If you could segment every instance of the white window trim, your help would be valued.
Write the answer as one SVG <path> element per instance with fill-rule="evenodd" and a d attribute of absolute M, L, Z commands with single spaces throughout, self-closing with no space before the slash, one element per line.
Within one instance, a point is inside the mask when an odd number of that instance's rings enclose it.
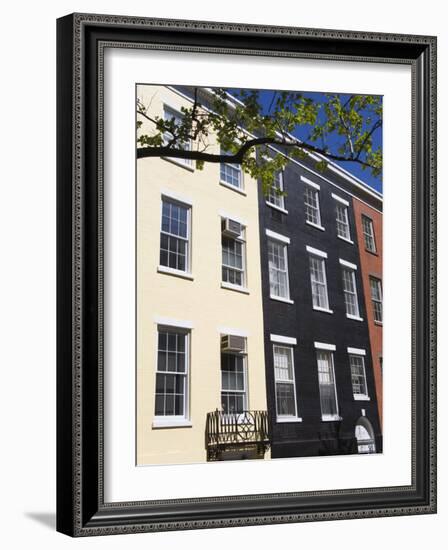
<path fill-rule="evenodd" d="M 353 245 L 354 243 L 354 241 L 350 239 L 348 239 L 340 235 L 337 235 L 338 238 L 348 243 Z"/>
<path fill-rule="evenodd" d="M 164 160 L 165 161 L 175 164 L 175 165 L 191 172 L 195 171 L 193 164 L 187 164 L 181 161 L 185 159 L 181 159 L 173 157 L 161 156 L 160 158 Z"/>
<path fill-rule="evenodd" d="M 185 419 L 169 419 L 169 417 L 154 417 L 152 424 L 152 428 L 172 428 L 193 427 L 191 420 Z M 176 418 L 178 417 L 173 417 Z"/>
<path fill-rule="evenodd" d="M 291 241 L 290 238 L 280 234 L 266 228 L 265 232 L 266 236 L 270 238 L 281 242 L 289 245 Z"/>
<path fill-rule="evenodd" d="M 284 344 L 292 346 L 293 345 L 297 345 L 297 339 L 293 337 L 284 336 L 275 334 L 270 334 L 270 341 L 274 343 Z"/>
<path fill-rule="evenodd" d="M 332 198 L 339 202 L 349 208 L 350 204 L 348 201 L 333 193 L 331 193 Z"/>
<path fill-rule="evenodd" d="M 186 329 L 190 330 L 194 328 L 194 322 L 187 320 L 182 320 L 165 317 L 156 316 L 153 320 L 157 325 L 162 326 L 172 327 L 182 329 Z"/>
<path fill-rule="evenodd" d="M 284 207 L 284 195 L 281 196 L 283 206 L 279 206 L 274 203 L 271 203 L 267 198 L 266 200 L 266 204 L 271 207 L 283 213 L 288 214 L 288 212 Z M 284 184 L 283 177 L 284 173 L 283 170 L 279 171 L 279 172 L 281 183 L 279 188 L 281 192 L 284 192 Z M 271 160 L 273 159 L 268 159 Z"/>
<path fill-rule="evenodd" d="M 336 345 L 319 342 L 314 342 L 314 345 L 315 349 L 323 350 L 328 351 L 336 351 Z"/>
<path fill-rule="evenodd" d="M 190 417 L 190 364 L 191 358 L 190 354 L 191 346 L 191 331 L 193 324 L 189 321 L 180 321 L 168 318 L 160 317 L 156 317 L 156 334 L 154 384 L 154 401 L 156 393 L 156 379 L 158 372 L 158 341 L 160 328 L 167 327 L 171 327 L 179 329 L 187 329 L 186 338 L 186 352 L 185 356 L 186 360 L 185 381 L 184 410 L 184 415 L 159 416 L 154 413 L 152 425 L 153 428 L 191 427 L 192 423 Z M 159 372 L 163 375 L 164 371 Z"/>
<path fill-rule="evenodd" d="M 249 388 L 248 365 L 247 342 L 247 338 L 245 344 L 246 348 L 245 352 L 237 355 L 242 356 L 243 360 L 243 373 L 244 387 L 244 391 L 236 390 L 244 396 L 243 405 L 243 410 L 249 410 Z M 227 390 L 223 390 L 222 385 L 222 380 L 221 378 L 220 389 L 220 402 L 221 404 L 222 395 L 223 391 L 227 392 L 234 391 L 229 389 Z M 229 417 L 233 415 L 231 415 L 224 413 L 224 417 Z M 227 352 L 220 351 L 220 361 L 221 359 L 221 355 Z M 231 353 L 227 353 L 228 355 L 236 355 Z M 221 375 L 221 367 L 220 369 L 220 377 Z"/>
<path fill-rule="evenodd" d="M 245 338 L 249 338 L 249 332 L 244 330 L 226 327 L 217 327 L 217 331 L 221 336 L 225 335 L 238 336 Z"/>
<path fill-rule="evenodd" d="M 346 317 L 349 319 L 359 321 L 361 322 L 365 320 L 362 317 L 353 315 L 346 313 Z"/>
<path fill-rule="evenodd" d="M 349 354 L 366 356 L 366 350 L 364 349 L 351 347 L 347 347 L 347 353 Z"/>
<path fill-rule="evenodd" d="M 305 220 L 305 222 L 306 224 L 311 226 L 322 231 L 325 231 L 325 228 L 321 225 L 315 223 L 308 220 Z"/>
<path fill-rule="evenodd" d="M 320 185 L 314 182 L 306 177 L 301 175 L 300 178 L 304 183 L 314 188 L 319 191 L 320 191 Z"/>
<path fill-rule="evenodd" d="M 279 415 L 277 412 L 277 390 L 276 386 L 277 382 L 275 378 L 275 371 L 274 373 L 275 395 L 275 403 L 276 421 L 277 423 L 288 422 L 301 422 L 302 418 L 298 416 L 298 408 L 296 390 L 295 374 L 294 361 L 294 349 L 290 346 L 285 346 L 291 348 L 292 377 L 292 382 L 294 394 L 294 400 L 296 415 Z M 274 372 L 275 370 L 275 351 L 274 353 L 275 342 L 272 347 L 272 351 L 274 362 Z"/>
<path fill-rule="evenodd" d="M 193 201 L 189 198 L 171 190 L 170 189 L 162 188 L 160 191 L 163 200 L 164 196 L 165 197 L 184 204 L 185 205 L 191 207 L 193 206 Z"/>
<path fill-rule="evenodd" d="M 186 203 L 179 199 L 162 192 L 160 204 L 160 224 L 159 239 L 162 232 L 163 204 L 164 199 L 166 199 L 177 202 L 187 208 L 187 242 L 188 252 L 186 256 L 186 267 L 185 271 L 180 270 L 166 266 L 159 265 L 157 271 L 161 273 L 169 274 L 193 280 L 193 276 L 191 272 L 192 262 L 192 204 Z M 159 262 L 160 260 L 160 243 L 159 245 Z M 173 235 L 171 236 L 175 237 L 177 236 Z M 169 235 L 168 233 L 163 233 Z"/>
<path fill-rule="evenodd" d="M 192 273 L 179 270 L 165 266 L 161 265 L 160 264 L 157 268 L 157 272 L 160 273 L 171 275 L 190 280 L 194 280 L 194 277 Z"/>
<path fill-rule="evenodd" d="M 356 264 L 354 264 L 343 259 L 339 258 L 339 263 L 344 266 L 352 270 L 356 270 L 355 271 L 358 269 Z"/>
<path fill-rule="evenodd" d="M 287 214 L 289 213 L 288 210 L 287 210 L 272 203 L 266 200 L 266 205 L 285 214 Z"/>
<path fill-rule="evenodd" d="M 225 181 L 221 179 L 221 169 L 219 175 L 219 184 L 223 186 L 238 192 L 243 195 L 247 195 L 245 188 L 244 171 L 242 170 L 242 166 L 238 164 L 236 169 L 234 164 L 229 162 L 220 162 L 219 168 L 221 168 L 221 164 L 227 165 L 239 171 L 240 177 L 240 182 L 241 186 L 239 187 L 234 186 Z M 221 146 L 219 146 L 219 154 L 222 151 Z M 236 140 L 240 143 L 240 140 Z"/>
<path fill-rule="evenodd" d="M 278 296 L 277 296 L 270 294 L 270 299 L 282 302 L 289 304 L 294 304 L 294 300 L 292 300 L 289 298 L 285 298 Z"/>
<path fill-rule="evenodd" d="M 236 285 L 228 282 L 221 281 L 221 288 L 236 291 L 247 295 L 251 294 L 247 287 L 243 286 Z"/>
<path fill-rule="evenodd" d="M 219 184 L 224 187 L 232 190 L 242 195 L 247 196 L 247 192 L 243 189 L 245 188 L 238 188 L 221 180 L 220 179 Z"/>
<path fill-rule="evenodd" d="M 306 248 L 307 252 L 316 256 L 318 256 L 326 259 L 328 256 L 326 252 L 319 250 L 307 245 Z"/>
<path fill-rule="evenodd" d="M 313 304 L 313 310 L 327 313 L 332 314 L 335 312 L 332 309 L 320 307 L 321 306 L 314 306 Z"/>
<path fill-rule="evenodd" d="M 321 421 L 339 421 L 343 419 L 339 414 L 339 401 L 338 396 L 336 380 L 334 364 L 334 355 L 335 354 L 331 353 L 330 360 L 330 369 L 332 370 L 334 383 L 334 388 L 336 405 L 338 412 L 338 414 L 333 415 L 325 414 L 321 414 Z M 336 346 L 329 344 L 314 342 L 315 349 L 334 352 L 336 350 Z M 320 381 L 319 383 L 319 393 L 320 391 Z M 316 360 L 317 367 L 318 369 L 318 363 Z M 324 345 L 326 347 L 320 347 Z"/>
<path fill-rule="evenodd" d="M 363 358 L 362 366 L 363 366 L 364 381 L 366 389 L 368 392 L 367 383 L 367 379 L 366 375 L 365 362 L 364 358 L 367 352 L 363 349 L 353 348 L 348 347 L 347 349 L 348 355 L 353 355 L 362 356 Z M 364 394 L 353 394 L 354 401 L 370 401 L 370 397 L 369 397 L 368 393 Z M 350 357 L 349 360 L 349 365 L 351 368 L 350 361 Z"/>
<path fill-rule="evenodd" d="M 195 168 L 194 167 L 194 163 L 193 159 L 181 159 L 173 157 L 165 156 L 161 156 L 162 159 L 170 162 L 178 166 L 186 169 L 190 171 L 190 172 L 194 172 Z M 174 107 L 167 103 L 163 103 L 162 109 L 163 113 L 163 118 L 165 121 L 165 110 L 171 111 L 181 118 L 184 116 L 180 110 Z M 190 152 L 192 149 L 192 139 L 189 140 L 190 144 Z M 184 162 L 188 160 L 190 162 Z"/>
<path fill-rule="evenodd" d="M 246 225 L 239 220 L 234 217 L 229 216 L 221 217 L 221 221 L 226 218 L 229 218 L 243 225 L 242 232 L 244 234 L 244 238 L 240 236 L 240 238 L 234 238 L 234 240 L 242 244 L 242 266 L 241 270 L 233 268 L 235 271 L 241 271 L 242 275 L 242 285 L 238 285 L 226 282 L 221 280 L 221 288 L 239 291 L 243 293 L 249 294 L 247 286 L 247 262 L 246 253 L 247 255 L 246 246 L 246 232 L 247 228 Z M 222 257 L 221 259 L 221 270 L 223 268 Z M 233 269 L 231 266 L 224 266 L 229 269 Z M 222 243 L 221 246 L 222 249 Z M 222 273 L 221 276 L 222 279 Z"/>

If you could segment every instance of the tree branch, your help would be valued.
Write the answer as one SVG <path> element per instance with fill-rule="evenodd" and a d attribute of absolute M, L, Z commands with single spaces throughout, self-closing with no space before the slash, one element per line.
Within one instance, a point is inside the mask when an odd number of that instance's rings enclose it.
<path fill-rule="evenodd" d="M 175 149 L 169 146 L 155 147 L 145 147 L 137 148 L 137 158 L 162 157 L 188 159 L 217 163 L 242 164 L 245 156 L 252 148 L 261 145 L 277 145 L 282 147 L 295 148 L 324 155 L 327 159 L 338 161 L 352 161 L 367 167 L 372 167 L 372 165 L 358 158 L 354 158 L 341 155 L 332 154 L 314 145 L 293 140 L 282 140 L 266 137 L 261 138 L 256 138 L 246 141 L 235 154 L 217 154 L 207 153 L 202 151 Z"/>

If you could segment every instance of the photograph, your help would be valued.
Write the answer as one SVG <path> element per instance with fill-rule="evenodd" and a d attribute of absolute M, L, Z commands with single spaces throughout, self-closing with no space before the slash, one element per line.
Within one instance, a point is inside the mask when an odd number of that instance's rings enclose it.
<path fill-rule="evenodd" d="M 136 275 L 135 300 L 136 322 L 136 464 L 140 466 L 185 464 L 248 459 L 270 460 L 291 458 L 383 453 L 383 353 L 382 349 L 383 305 L 382 215 L 383 211 L 383 96 L 339 92 L 243 89 L 140 83 L 135 85 L 135 121 L 136 191 L 135 195 Z"/>

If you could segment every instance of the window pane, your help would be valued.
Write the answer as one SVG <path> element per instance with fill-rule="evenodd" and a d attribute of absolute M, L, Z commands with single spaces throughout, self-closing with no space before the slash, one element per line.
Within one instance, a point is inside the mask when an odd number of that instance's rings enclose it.
<path fill-rule="evenodd" d="M 222 410 L 227 413 L 241 413 L 245 408 L 246 399 L 245 376 L 245 360 L 244 356 L 227 353 L 221 353 L 221 400 Z"/>
<path fill-rule="evenodd" d="M 328 309 L 329 307 L 325 270 L 325 263 L 323 259 L 314 256 L 310 256 L 310 274 L 312 294 L 313 306 Z"/>
<path fill-rule="evenodd" d="M 318 374 L 320 394 L 321 411 L 322 415 L 338 417 L 338 411 L 334 375 L 332 363 L 332 355 L 330 352 L 322 351 L 318 351 L 317 354 Z"/>
<path fill-rule="evenodd" d="M 342 271 L 343 288 L 346 311 L 347 314 L 359 317 L 359 310 L 356 287 L 355 284 L 355 274 L 353 270 L 343 268 Z"/>
<path fill-rule="evenodd" d="M 174 415 L 181 416 L 185 416 L 185 403 L 187 360 L 186 355 L 186 342 L 187 334 L 166 329 L 159 329 L 158 340 L 158 353 L 155 394 L 155 414 L 159 416 L 169 416 Z"/>
<path fill-rule="evenodd" d="M 338 236 L 342 237 L 350 241 L 350 233 L 348 219 L 348 210 L 346 206 L 336 203 L 336 220 L 337 232 Z"/>
<path fill-rule="evenodd" d="M 276 393 L 277 415 L 296 416 L 295 402 L 294 395 L 294 389 L 293 384 L 287 383 L 276 383 Z"/>
<path fill-rule="evenodd" d="M 321 222 L 320 220 L 319 199 L 319 194 L 318 190 L 311 187 L 305 184 L 304 195 L 305 212 L 306 220 L 319 226 Z"/>
<path fill-rule="evenodd" d="M 188 237 L 188 212 L 189 208 L 169 201 L 163 198 L 162 207 L 162 218 L 160 248 L 160 265 L 183 271 L 187 271 Z"/>
<path fill-rule="evenodd" d="M 370 279 L 371 295 L 372 302 L 374 315 L 374 320 L 377 322 L 382 323 L 382 293 L 381 280 L 371 277 Z"/>
<path fill-rule="evenodd" d="M 375 243 L 374 234 L 373 223 L 371 219 L 363 215 L 362 218 L 362 223 L 366 249 L 372 252 L 376 252 L 376 247 Z"/>
<path fill-rule="evenodd" d="M 270 289 L 271 295 L 285 298 L 289 298 L 288 277 L 286 266 L 286 245 L 270 240 L 268 240 L 268 261 L 269 267 Z"/>
<path fill-rule="evenodd" d="M 241 188 L 242 186 L 241 169 L 240 165 L 235 164 L 221 163 L 220 166 L 220 180 L 232 186 L 237 188 Z M 221 149 L 221 154 L 226 154 L 230 152 Z"/>
<path fill-rule="evenodd" d="M 272 186 L 269 190 L 269 193 L 267 197 L 267 202 L 276 206 L 280 208 L 284 208 L 284 196 L 277 191 L 283 191 L 283 173 L 277 172 L 274 178 L 274 182 Z"/>
<path fill-rule="evenodd" d="M 297 416 L 294 387 L 294 381 L 292 348 L 288 347 L 273 345 L 274 361 L 274 368 L 276 395 L 276 399 L 277 415 L 290 416 Z"/>
<path fill-rule="evenodd" d="M 350 364 L 352 381 L 353 391 L 354 395 L 367 395 L 367 388 L 365 375 L 364 360 L 363 356 L 353 355 L 349 355 Z"/>

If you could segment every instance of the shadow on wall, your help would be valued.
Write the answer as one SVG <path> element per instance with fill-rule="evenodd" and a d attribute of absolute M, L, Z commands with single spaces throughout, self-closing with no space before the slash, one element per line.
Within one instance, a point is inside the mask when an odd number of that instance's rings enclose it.
<path fill-rule="evenodd" d="M 52 530 L 56 530 L 56 516 L 55 512 L 26 512 L 25 517 L 29 518 L 35 521 Z"/>

